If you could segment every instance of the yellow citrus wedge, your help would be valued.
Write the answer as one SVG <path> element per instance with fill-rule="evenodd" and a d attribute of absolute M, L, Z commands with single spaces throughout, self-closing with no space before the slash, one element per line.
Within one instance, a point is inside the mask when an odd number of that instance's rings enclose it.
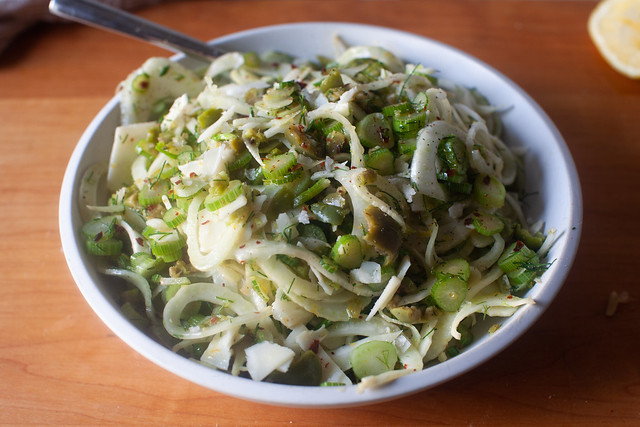
<path fill-rule="evenodd" d="M 602 55 L 613 68 L 628 77 L 636 79 L 640 78 L 640 0 L 603 0 L 591 13 L 588 24 L 589 33 L 594 43 Z"/>

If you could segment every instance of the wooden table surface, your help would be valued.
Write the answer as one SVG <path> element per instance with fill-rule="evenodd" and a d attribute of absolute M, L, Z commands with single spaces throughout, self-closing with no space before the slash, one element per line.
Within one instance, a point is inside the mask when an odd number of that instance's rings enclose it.
<path fill-rule="evenodd" d="M 66 266 L 59 237 L 57 206 L 63 174 L 72 150 L 86 126 L 112 94 L 118 82 L 151 55 L 168 55 L 156 47 L 74 24 L 41 25 L 20 36 L 0 58 L 0 256 L 0 424 L 273 425 L 558 425 L 581 424 L 640 425 L 640 324 L 638 267 L 640 263 L 639 189 L 640 175 L 640 83 L 617 74 L 602 60 L 587 35 L 586 22 L 594 1 L 520 1 L 516 0 L 418 1 L 349 0 L 336 1 L 237 0 L 164 3 L 135 13 L 204 40 L 265 24 L 326 20 L 371 23 L 410 31 L 453 45 L 495 66 L 529 93 L 551 117 L 567 141 L 581 177 L 584 201 L 584 226 L 580 248 L 573 269 L 554 303 L 533 328 L 497 357 L 461 377 L 427 391 L 386 403 L 347 409 L 325 410 L 288 409 L 249 403 L 202 388 L 161 369 L 129 348 L 104 326 L 81 296 Z M 604 316 L 610 292 L 628 292 L 630 299 L 611 317 Z"/>

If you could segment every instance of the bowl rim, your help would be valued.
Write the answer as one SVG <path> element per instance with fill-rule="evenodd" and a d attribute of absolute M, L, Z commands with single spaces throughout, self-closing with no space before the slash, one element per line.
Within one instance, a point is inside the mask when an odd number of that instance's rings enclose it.
<path fill-rule="evenodd" d="M 331 28 L 332 32 L 363 30 L 396 36 L 427 43 L 461 57 L 488 71 L 522 98 L 547 127 L 562 157 L 561 161 L 567 174 L 570 185 L 570 222 L 573 226 L 563 247 L 561 263 L 545 283 L 544 292 L 535 304 L 522 307 L 489 339 L 480 340 L 470 349 L 447 361 L 398 379 L 382 387 L 359 393 L 355 386 L 335 387 L 303 387 L 264 383 L 237 377 L 199 364 L 174 353 L 139 330 L 123 317 L 94 283 L 95 275 L 82 260 L 84 256 L 77 243 L 72 214 L 76 198 L 75 191 L 79 175 L 78 168 L 93 136 L 106 118 L 118 107 L 119 100 L 116 95 L 100 110 L 83 133 L 72 154 L 65 172 L 60 195 L 59 214 L 60 235 L 66 261 L 79 290 L 100 319 L 121 339 L 136 351 L 154 363 L 183 378 L 212 390 L 245 400 L 280 406 L 310 408 L 345 407 L 370 404 L 394 399 L 430 388 L 450 380 L 479 366 L 505 349 L 529 329 L 552 302 L 566 279 L 576 255 L 582 226 L 582 197 L 578 173 L 566 143 L 555 125 L 544 111 L 526 92 L 496 69 L 467 53 L 444 43 L 420 35 L 386 27 L 358 23 L 322 21 L 273 25 L 244 30 L 211 40 L 211 44 L 224 45 L 248 37 L 282 31 L 306 30 L 312 27 L 320 29 Z M 184 61 L 186 56 L 180 54 L 170 57 L 174 61 Z"/>

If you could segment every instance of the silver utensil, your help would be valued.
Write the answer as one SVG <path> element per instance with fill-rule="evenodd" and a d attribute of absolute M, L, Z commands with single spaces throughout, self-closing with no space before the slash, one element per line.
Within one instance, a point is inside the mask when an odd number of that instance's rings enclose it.
<path fill-rule="evenodd" d="M 202 59 L 210 60 L 225 53 L 223 50 L 209 45 L 201 41 L 163 26 L 157 24 L 116 8 L 91 0 L 50 0 L 49 9 L 52 14 L 85 24 L 142 40 L 175 52 L 181 52 Z"/>

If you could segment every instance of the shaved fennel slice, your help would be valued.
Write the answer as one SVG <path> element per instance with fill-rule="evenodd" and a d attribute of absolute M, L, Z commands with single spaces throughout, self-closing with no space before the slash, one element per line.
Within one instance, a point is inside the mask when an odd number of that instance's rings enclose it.
<path fill-rule="evenodd" d="M 212 335 L 243 325 L 254 326 L 267 318 L 271 313 L 271 306 L 259 312 L 254 311 L 254 306 L 241 295 L 226 288 L 212 283 L 194 283 L 188 286 L 181 287 L 172 299 L 168 300 L 163 313 L 163 322 L 166 330 L 175 337 L 182 339 L 195 339 Z M 185 329 L 182 325 L 180 317 L 186 305 L 194 301 L 206 301 L 219 306 L 224 306 L 239 315 L 234 317 L 219 317 L 209 325 L 202 325 Z"/>
<path fill-rule="evenodd" d="M 519 306 L 530 304 L 536 304 L 532 298 L 521 298 L 508 294 L 497 293 L 488 297 L 478 297 L 471 301 L 465 301 L 460 308 L 454 315 L 449 331 L 450 335 L 456 339 L 460 339 L 461 335 L 457 330 L 459 323 L 472 313 L 482 313 L 492 317 L 508 317 L 512 315 Z"/>
<path fill-rule="evenodd" d="M 490 250 L 486 253 L 480 257 L 472 261 L 470 265 L 475 268 L 479 271 L 482 272 L 486 270 L 497 262 L 503 251 L 505 246 L 505 241 L 499 233 L 493 235 L 494 240 L 494 244 Z"/>
<path fill-rule="evenodd" d="M 490 134 L 483 122 L 474 122 L 470 127 L 467 135 L 466 142 L 467 151 L 471 167 L 485 174 L 498 177 L 501 181 L 505 181 L 503 175 L 504 162 L 502 156 L 503 152 L 498 150 L 495 144 L 496 138 Z M 516 176 L 515 160 L 511 159 L 510 169 L 508 172 L 508 183 L 512 183 Z M 484 148 L 482 150 L 478 149 L 479 146 Z"/>
<path fill-rule="evenodd" d="M 247 363 L 246 364 L 249 374 L 253 380 L 260 381 L 272 372 L 276 370 L 283 372 L 287 371 L 292 361 L 295 356 L 295 352 L 289 348 L 270 342 L 264 341 L 247 348 L 245 351 Z"/>
<path fill-rule="evenodd" d="M 241 53 L 235 52 L 229 52 L 218 57 L 212 62 L 205 73 L 205 76 L 210 77 L 214 77 L 228 71 L 238 68 L 244 64 L 244 57 Z"/>
<path fill-rule="evenodd" d="M 355 286 L 351 284 L 347 275 L 339 271 L 331 273 L 323 267 L 319 256 L 301 247 L 282 242 L 262 240 L 248 242 L 240 247 L 235 254 L 237 261 L 241 262 L 255 259 L 271 257 L 274 254 L 282 254 L 301 259 L 304 261 L 317 272 L 351 292 L 361 295 L 372 295 L 372 291 L 363 285 Z"/>
<path fill-rule="evenodd" d="M 218 335 L 213 337 L 200 359 L 203 362 L 214 367 L 225 371 L 228 370 L 230 362 L 234 352 L 231 347 L 236 341 L 238 337 L 237 330 L 238 332 L 239 327 L 229 329 Z"/>
<path fill-rule="evenodd" d="M 154 309 L 151 298 L 151 289 L 147 280 L 139 274 L 126 269 L 108 268 L 102 271 L 103 274 L 121 278 L 133 285 L 138 289 L 144 298 L 146 315 L 153 323 L 155 321 Z"/>
<path fill-rule="evenodd" d="M 366 319 L 368 321 L 380 310 L 387 306 L 397 291 L 405 275 L 411 264 L 408 257 L 404 257 L 400 264 L 398 274 L 391 277 L 385 288 L 368 315 Z"/>
<path fill-rule="evenodd" d="M 449 135 L 454 135 L 458 137 L 462 140 L 466 140 L 466 135 L 458 128 L 444 121 L 435 121 L 419 131 L 416 144 L 416 148 L 411 165 L 411 180 L 416 190 L 420 193 L 442 201 L 447 201 L 447 196 L 444 190 L 437 180 L 437 150 L 440 139 Z"/>
<path fill-rule="evenodd" d="M 347 49 L 335 59 L 337 63 L 343 66 L 347 65 L 352 61 L 356 59 L 365 58 L 375 59 L 385 65 L 387 69 L 395 73 L 403 72 L 404 66 L 403 62 L 390 52 L 380 47 L 372 46 L 354 46 Z"/>
<path fill-rule="evenodd" d="M 324 104 L 328 107 L 323 106 L 307 114 L 307 119 L 311 122 L 317 119 L 322 118 L 333 119 L 341 123 L 348 135 L 351 153 L 351 163 L 352 167 L 360 168 L 365 166 L 364 159 L 364 148 L 361 143 L 354 127 L 348 119 L 343 115 L 329 108 L 334 108 L 333 104 Z"/>
<path fill-rule="evenodd" d="M 422 370 L 424 366 L 422 356 L 419 351 L 414 345 L 404 334 L 400 334 L 394 342 L 396 348 L 398 353 L 398 358 L 404 369 L 414 371 Z"/>
<path fill-rule="evenodd" d="M 133 254 L 141 252 L 151 253 L 151 250 L 149 246 L 142 237 L 142 235 L 135 230 L 130 224 L 121 218 L 119 218 L 118 223 L 126 232 L 129 238 L 131 245 Z"/>
<path fill-rule="evenodd" d="M 314 314 L 312 314 L 290 300 L 284 298 L 284 293 L 281 288 L 278 288 L 276 292 L 275 298 L 272 304 L 272 315 L 274 319 L 279 321 L 288 328 L 292 330 L 297 327 L 305 324 L 311 320 Z"/>
<path fill-rule="evenodd" d="M 204 87 L 203 81 L 197 74 L 178 63 L 171 62 L 168 58 L 149 58 L 141 67 L 130 74 L 119 86 L 118 91 L 121 97 L 120 105 L 123 124 L 143 122 L 156 119 L 157 112 L 160 108 L 168 100 L 172 101 L 186 93 L 190 97 L 196 97 Z M 133 82 L 141 77 L 147 79 L 146 87 L 137 87 Z"/>
<path fill-rule="evenodd" d="M 80 183 L 79 196 L 79 207 L 80 215 L 85 223 L 98 216 L 97 212 L 91 210 L 87 206 L 94 206 L 98 205 L 98 192 L 101 180 L 108 168 L 102 163 L 95 163 L 88 168 L 85 172 Z"/>
<path fill-rule="evenodd" d="M 369 191 L 364 183 L 359 182 L 359 176 L 367 169 L 358 168 L 360 169 L 344 170 L 339 169 L 335 171 L 335 177 L 345 188 L 350 195 L 354 217 L 352 234 L 361 237 L 363 236 L 363 230 L 367 228 L 367 221 L 364 214 L 368 206 L 373 206 L 379 209 L 398 223 L 401 227 L 403 232 L 407 229 L 403 217 L 386 203 Z M 382 181 L 380 177 L 377 178 Z"/>
<path fill-rule="evenodd" d="M 360 312 L 368 303 L 370 298 L 359 296 L 343 291 L 328 296 L 321 291 L 316 290 L 314 285 L 295 275 L 283 264 L 274 258 L 267 259 L 258 259 L 256 263 L 265 275 L 293 302 L 307 311 L 317 316 L 333 321 L 346 321 L 358 316 Z M 318 293 L 321 299 L 314 299 L 309 296 Z"/>
<path fill-rule="evenodd" d="M 107 175 L 107 189 L 111 192 L 116 192 L 120 187 L 131 185 L 133 179 L 131 171 L 133 163 L 138 156 L 136 149 L 137 142 L 142 139 L 146 139 L 149 130 L 156 126 L 156 122 L 144 122 L 120 126 L 116 128 L 109 163 Z"/>
<path fill-rule="evenodd" d="M 327 337 L 329 338 L 346 337 L 358 335 L 365 336 L 373 335 L 381 333 L 386 333 L 398 331 L 401 329 L 397 326 L 388 322 L 381 318 L 376 317 L 366 322 L 364 319 L 354 319 L 348 322 L 338 323 L 332 325 L 327 329 L 329 333 Z"/>
<path fill-rule="evenodd" d="M 231 220 L 225 216 L 213 215 L 205 220 L 201 220 L 200 207 L 206 195 L 201 194 L 196 196 L 189 206 L 184 228 L 187 238 L 187 251 L 190 261 L 194 267 L 201 271 L 209 271 L 224 261 L 231 258 L 234 250 L 239 244 L 250 236 L 251 230 L 244 217 Z M 208 252 L 202 252 L 201 239 L 207 241 L 206 248 L 211 250 Z M 207 214 L 215 214 L 215 212 L 207 212 Z"/>
<path fill-rule="evenodd" d="M 351 385 L 352 381 L 336 363 L 330 355 L 320 346 L 318 350 L 317 354 L 321 362 L 322 370 L 322 374 L 321 381 L 324 382 L 338 384 Z"/>
<path fill-rule="evenodd" d="M 373 376 L 369 376 L 362 378 L 360 382 L 357 386 L 357 391 L 360 393 L 367 389 L 382 386 L 391 382 L 408 374 L 412 373 L 416 371 L 415 369 L 404 369 L 400 370 L 394 370 L 388 371 L 378 375 Z"/>

